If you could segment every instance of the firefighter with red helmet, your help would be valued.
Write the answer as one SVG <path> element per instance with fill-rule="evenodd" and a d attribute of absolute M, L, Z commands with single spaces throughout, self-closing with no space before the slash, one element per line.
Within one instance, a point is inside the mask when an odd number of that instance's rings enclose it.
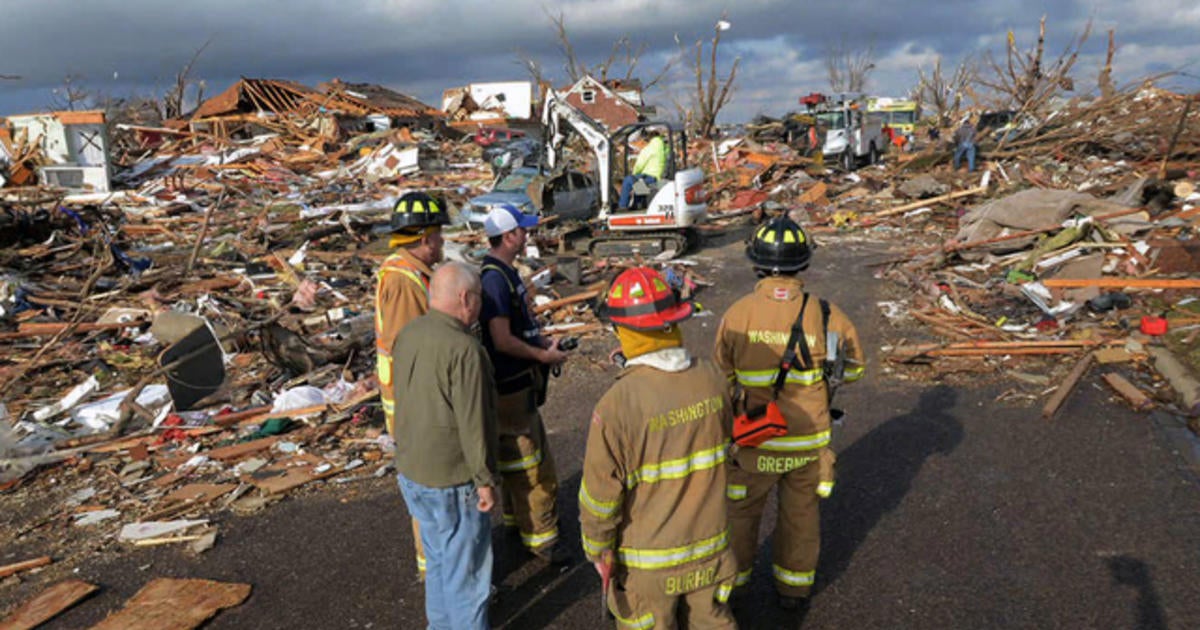
<path fill-rule="evenodd" d="M 405 325 L 428 311 L 428 294 L 432 267 L 443 259 L 443 239 L 440 228 L 449 222 L 447 214 L 439 202 L 423 192 L 411 192 L 402 196 L 395 205 L 390 220 L 390 246 L 398 249 L 384 260 L 377 274 L 375 322 L 376 363 L 380 397 L 388 433 L 394 434 L 394 410 L 391 351 L 395 338 Z M 425 561 L 415 518 L 413 526 L 419 577 L 424 577 Z"/>
<path fill-rule="evenodd" d="M 712 361 L 693 357 L 683 346 L 679 323 L 692 315 L 693 305 L 679 300 L 658 271 L 639 266 L 620 273 L 607 292 L 604 312 L 613 324 L 626 362 L 616 381 L 596 405 L 588 437 L 579 496 L 582 543 L 585 552 L 605 581 L 608 607 L 622 628 L 677 628 L 678 610 L 685 607 L 691 627 L 732 628 L 737 626 L 726 604 L 736 575 L 724 500 L 730 407 L 726 378 Z"/>
<path fill-rule="evenodd" d="M 797 274 L 808 268 L 812 253 L 809 238 L 801 227 L 785 216 L 776 218 L 756 230 L 746 253 L 760 279 L 752 293 L 738 300 L 723 316 L 717 334 L 714 358 L 734 386 L 737 415 L 734 423 L 727 492 L 733 549 L 738 563 L 737 586 L 750 582 L 762 514 L 771 487 L 779 486 L 779 509 L 774 535 L 772 571 L 781 606 L 793 609 L 809 596 L 815 577 L 820 542 L 819 501 L 832 493 L 834 454 L 829 448 L 831 433 L 831 412 L 832 391 L 841 383 L 860 379 L 866 360 L 855 328 L 841 308 L 808 294 Z M 742 431 L 766 427 L 773 412 L 780 422 L 769 433 Z"/>

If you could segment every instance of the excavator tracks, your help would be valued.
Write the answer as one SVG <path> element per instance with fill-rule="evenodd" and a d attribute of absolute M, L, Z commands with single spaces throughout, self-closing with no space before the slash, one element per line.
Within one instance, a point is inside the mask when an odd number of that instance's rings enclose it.
<path fill-rule="evenodd" d="M 594 257 L 625 256 L 640 255 L 644 257 L 663 259 L 671 259 L 683 254 L 699 243 L 699 234 L 694 230 L 690 229 L 685 231 L 654 231 L 631 233 L 618 233 L 610 232 L 587 241 L 587 253 Z"/>

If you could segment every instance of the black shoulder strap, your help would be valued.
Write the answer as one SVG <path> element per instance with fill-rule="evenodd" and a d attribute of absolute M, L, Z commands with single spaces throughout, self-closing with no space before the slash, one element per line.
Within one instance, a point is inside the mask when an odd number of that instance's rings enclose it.
<path fill-rule="evenodd" d="M 831 310 L 829 302 L 822 298 L 819 300 L 822 316 L 822 328 L 826 335 L 828 334 L 828 327 Z"/>
<path fill-rule="evenodd" d="M 799 345 L 806 369 L 812 365 L 812 359 L 803 334 L 803 319 L 807 303 L 810 295 L 805 291 L 798 315 L 791 329 L 790 335 L 775 380 L 772 385 L 773 396 L 776 400 L 786 381 L 787 374 L 795 362 L 797 342 L 802 341 Z"/>
<path fill-rule="evenodd" d="M 497 273 L 503 278 L 510 291 L 509 302 L 509 307 L 511 312 L 509 317 L 510 331 L 519 339 L 523 338 L 523 331 L 520 330 L 517 317 L 523 314 L 522 305 L 522 301 L 519 295 L 516 287 L 507 273 L 498 265 L 491 263 L 485 262 L 481 269 L 481 276 L 490 271 Z"/>

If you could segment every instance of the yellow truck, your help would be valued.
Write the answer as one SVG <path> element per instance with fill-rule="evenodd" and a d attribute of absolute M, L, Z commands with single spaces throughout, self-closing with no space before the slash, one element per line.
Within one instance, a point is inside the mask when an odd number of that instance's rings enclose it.
<path fill-rule="evenodd" d="M 868 100 L 868 112 L 875 115 L 886 129 L 890 129 L 889 137 L 893 144 L 901 145 L 912 140 L 919 115 L 917 103 L 911 100 L 882 97 L 876 97 Z M 896 137 L 902 137 L 904 140 L 897 141 Z"/>

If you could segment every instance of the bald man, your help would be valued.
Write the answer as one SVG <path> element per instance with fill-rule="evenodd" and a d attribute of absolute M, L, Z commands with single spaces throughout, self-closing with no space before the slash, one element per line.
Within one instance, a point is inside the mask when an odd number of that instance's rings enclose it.
<path fill-rule="evenodd" d="M 428 629 L 487 629 L 492 559 L 489 513 L 495 504 L 497 435 L 495 411 L 497 403 L 491 363 L 470 328 L 478 319 L 482 301 L 480 278 L 471 267 L 453 262 L 440 267 L 431 277 L 430 311 L 407 325 L 399 334 L 393 347 L 396 439 L 395 462 L 400 489 L 411 515 L 417 520 L 426 557 L 425 597 Z"/>

